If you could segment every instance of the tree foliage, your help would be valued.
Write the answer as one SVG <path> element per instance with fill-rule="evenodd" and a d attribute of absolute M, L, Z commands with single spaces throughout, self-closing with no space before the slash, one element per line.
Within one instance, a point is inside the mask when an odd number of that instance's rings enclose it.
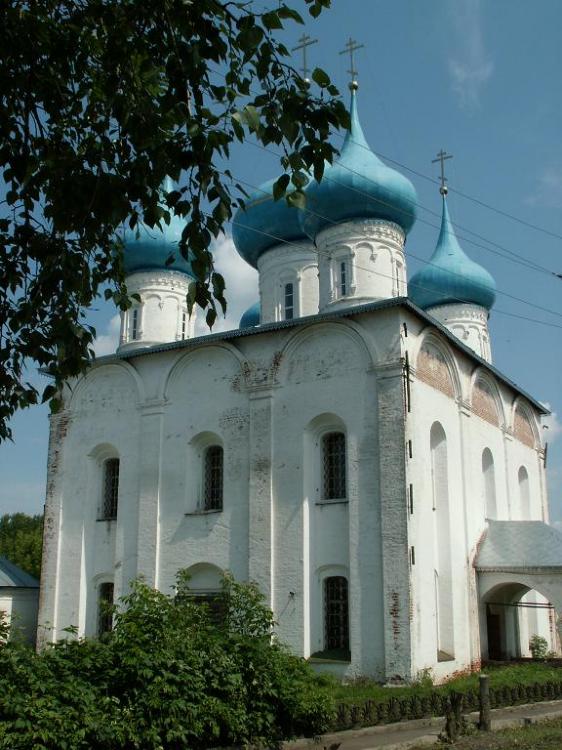
<path fill-rule="evenodd" d="M 272 745 L 282 739 L 302 733 L 317 733 L 326 729 L 334 711 L 328 694 L 318 687 L 314 675 L 305 661 L 292 655 L 272 637 L 272 617 L 256 587 L 224 579 L 224 621 L 216 624 L 205 605 L 198 604 L 188 596 L 168 596 L 137 581 L 114 614 L 114 631 L 100 640 L 77 640 L 70 638 L 37 654 L 23 645 L 10 643 L 0 648 L 0 749 L 73 750 L 172 750 L 254 744 Z M 180 577 L 180 587 L 185 588 L 185 578 Z"/>
<path fill-rule="evenodd" d="M 225 227 L 243 192 L 226 166 L 232 144 L 250 138 L 282 148 L 281 166 L 288 175 L 276 190 L 276 197 L 301 206 L 307 173 L 321 179 L 325 161 L 331 161 L 335 150 L 326 142 L 331 128 L 348 124 L 348 115 L 327 75 L 316 69 L 310 88 L 289 65 L 288 50 L 275 36 L 289 22 L 303 23 L 300 15 L 286 4 L 259 13 L 253 3 L 237 0 L 7 0 L 0 8 L 3 42 L 0 57 L 0 164 L 6 189 L 0 220 L 0 439 L 10 436 L 9 419 L 16 409 L 37 401 L 40 395 L 25 377 L 25 362 L 34 362 L 55 379 L 41 394 L 56 407 L 56 395 L 63 381 L 83 371 L 92 357 L 93 328 L 85 323 L 85 310 L 100 293 L 124 310 L 131 304 L 123 280 L 122 257 L 114 232 L 125 224 L 134 229 L 140 221 L 158 230 L 175 214 L 186 219 L 180 250 L 191 262 L 196 277 L 186 302 L 204 308 L 211 327 L 219 309 L 226 309 L 225 280 L 212 268 L 211 242 Z M 299 0 L 316 17 L 331 0 Z M 171 192 L 160 189 L 167 175 L 178 183 Z"/>
<path fill-rule="evenodd" d="M 39 515 L 30 516 L 22 513 L 6 514 L 0 517 L 0 555 L 5 557 L 31 575 L 39 579 L 41 570 L 42 546 L 43 516 Z"/>

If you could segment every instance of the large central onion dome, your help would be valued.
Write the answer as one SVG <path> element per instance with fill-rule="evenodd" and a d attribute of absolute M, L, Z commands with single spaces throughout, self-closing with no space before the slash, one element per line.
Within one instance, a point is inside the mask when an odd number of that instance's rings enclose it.
<path fill-rule="evenodd" d="M 139 224 L 134 230 L 126 229 L 123 235 L 124 249 L 124 267 L 126 276 L 136 272 L 158 270 L 171 270 L 183 273 L 189 276 L 193 276 L 190 262 L 184 259 L 179 249 L 179 244 L 186 220 L 176 216 L 172 216 L 169 226 L 163 223 L 162 229 L 157 227 L 151 228 L 144 224 Z M 167 265 L 168 257 L 174 257 L 173 263 Z"/>
<path fill-rule="evenodd" d="M 369 147 L 359 122 L 356 91 L 352 84 L 351 105 L 351 127 L 347 134 L 338 159 L 333 165 L 326 168 L 322 182 L 312 182 L 306 190 L 307 200 L 306 210 L 301 214 L 301 225 L 309 237 L 315 238 L 319 231 L 334 224 L 356 219 L 381 219 L 394 222 L 408 234 L 415 221 L 417 196 L 414 186 L 406 177 L 385 165 Z"/>
<path fill-rule="evenodd" d="M 490 311 L 494 303 L 496 294 L 495 280 L 487 270 L 469 258 L 461 248 L 450 219 L 446 197 L 443 193 L 443 210 L 441 228 L 436 248 L 427 266 L 413 276 L 409 284 L 409 295 L 413 302 L 423 309 L 447 304 L 466 303 L 478 305 Z"/>
<path fill-rule="evenodd" d="M 275 202 L 273 198 L 273 186 L 276 179 L 271 179 L 259 187 L 245 202 L 245 208 L 237 210 L 233 222 L 233 239 L 237 252 L 247 263 L 257 269 L 258 258 L 271 247 L 293 241 L 302 241 L 307 239 L 299 223 L 299 212 L 297 208 L 288 205 L 284 197 Z"/>

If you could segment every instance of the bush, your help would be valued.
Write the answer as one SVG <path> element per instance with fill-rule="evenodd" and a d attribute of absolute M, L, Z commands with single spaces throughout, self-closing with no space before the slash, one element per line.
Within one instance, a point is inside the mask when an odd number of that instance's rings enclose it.
<path fill-rule="evenodd" d="M 534 634 L 530 639 L 529 643 L 529 647 L 533 658 L 539 660 L 545 659 L 548 651 L 548 643 L 546 639 L 540 635 Z"/>
<path fill-rule="evenodd" d="M 224 620 L 217 624 L 208 608 L 186 596 L 170 597 L 137 581 L 114 614 L 114 630 L 102 640 L 69 638 L 38 654 L 20 644 L 0 646 L 0 750 L 60 750 L 130 750 L 169 750 L 263 743 L 268 745 L 301 733 L 321 733 L 331 724 L 334 708 L 328 692 L 320 687 L 306 662 L 290 653 L 272 637 L 272 616 L 255 586 L 236 584 L 230 577 L 224 580 Z M 180 575 L 180 590 L 185 590 L 186 580 Z"/>

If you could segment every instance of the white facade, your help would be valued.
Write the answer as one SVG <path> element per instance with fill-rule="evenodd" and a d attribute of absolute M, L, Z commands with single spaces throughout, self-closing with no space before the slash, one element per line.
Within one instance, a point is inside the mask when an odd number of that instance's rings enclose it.
<path fill-rule="evenodd" d="M 318 313 L 318 254 L 311 242 L 293 242 L 289 244 L 277 245 L 264 252 L 258 260 L 260 304 L 260 319 L 262 323 L 268 323 L 312 315 Z"/>
<path fill-rule="evenodd" d="M 479 305 L 464 303 L 440 305 L 429 309 L 428 312 L 447 328 L 460 340 L 470 348 L 479 356 L 491 363 L 492 359 L 488 321 L 489 314 L 487 310 Z"/>
<path fill-rule="evenodd" d="M 407 303 L 399 300 L 326 316 L 319 322 L 292 322 L 215 335 L 214 340 L 180 342 L 164 351 L 140 350 L 100 361 L 65 396 L 63 411 L 52 417 L 40 623 L 51 622 L 55 629 L 42 637 L 57 638 L 68 625 L 77 625 L 79 635 L 95 635 L 98 626 L 100 585 L 114 583 L 117 598 L 139 574 L 150 584 L 170 593 L 179 568 L 191 569 L 195 588 L 208 592 L 218 589 L 220 572 L 230 570 L 237 579 L 257 581 L 276 617 L 279 635 L 293 650 L 343 675 L 367 674 L 380 679 L 409 678 L 430 667 L 439 678 L 480 664 L 483 606 L 473 562 L 488 518 L 548 520 L 538 407 L 434 326 Z M 350 659 L 330 661 L 321 657 L 326 647 L 325 580 L 347 579 Z M 345 496 L 326 499 L 323 489 L 323 436 L 336 433 L 345 435 Z M 205 509 L 201 503 L 204 452 L 211 444 L 224 450 L 222 509 Z M 106 461 L 119 458 L 118 508 L 114 518 L 100 521 Z M 542 611 L 541 632 L 548 632 L 548 619 Z"/>

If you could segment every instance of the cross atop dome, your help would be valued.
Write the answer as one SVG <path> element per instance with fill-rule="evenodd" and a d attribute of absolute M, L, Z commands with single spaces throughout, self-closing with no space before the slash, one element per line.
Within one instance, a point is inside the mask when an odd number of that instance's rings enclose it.
<path fill-rule="evenodd" d="M 303 79 L 306 84 L 310 84 L 310 79 L 308 78 L 309 68 L 307 64 L 307 48 L 317 43 L 319 39 L 313 39 L 308 35 L 303 33 L 301 37 L 298 40 L 300 44 L 292 48 L 292 52 L 302 50 L 303 60 L 303 65 L 300 69 L 303 74 Z"/>
<path fill-rule="evenodd" d="M 364 47 L 364 44 L 358 44 L 356 40 L 353 40 L 350 36 L 343 50 L 339 52 L 340 55 L 349 54 L 350 58 L 350 69 L 347 71 L 351 77 L 350 88 L 355 91 L 358 87 L 357 77 L 358 72 L 355 68 L 354 61 L 354 52 Z"/>
<path fill-rule="evenodd" d="M 445 196 L 448 192 L 448 189 L 446 185 L 447 178 L 445 176 L 444 164 L 445 160 L 453 158 L 453 155 L 447 153 L 442 149 L 437 153 L 437 158 L 432 160 L 432 163 L 440 162 L 440 168 L 441 172 L 440 179 L 441 183 L 440 190 L 441 195 Z"/>

